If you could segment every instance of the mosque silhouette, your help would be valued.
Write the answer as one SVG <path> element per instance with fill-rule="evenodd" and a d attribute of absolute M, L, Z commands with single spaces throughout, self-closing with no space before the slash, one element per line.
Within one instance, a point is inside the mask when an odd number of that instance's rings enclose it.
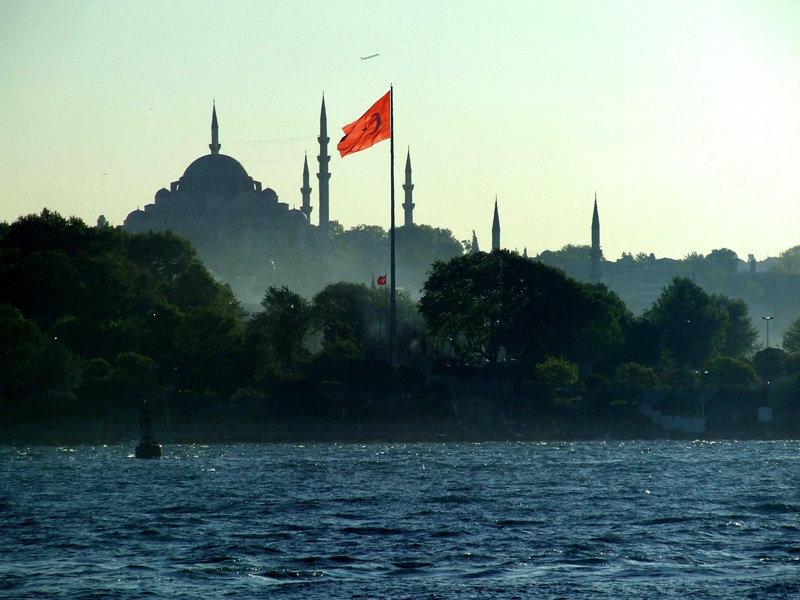
<path fill-rule="evenodd" d="M 171 231 L 189 240 L 197 250 L 204 263 L 216 277 L 230 284 L 240 297 L 261 298 L 267 285 L 286 285 L 296 291 L 310 295 L 328 283 L 341 279 L 368 282 L 373 273 L 381 274 L 382 262 L 372 268 L 372 273 L 352 273 L 332 251 L 330 235 L 329 187 L 330 179 L 326 107 L 323 97 L 320 112 L 317 201 L 313 207 L 307 155 L 304 159 L 300 209 L 280 201 L 277 192 L 251 177 L 236 159 L 221 152 L 216 106 L 212 105 L 210 153 L 193 160 L 178 180 L 156 192 L 153 202 L 128 214 L 122 228 L 129 232 Z M 397 229 L 415 229 L 411 160 L 409 151 L 406 158 L 404 183 L 403 224 Z M 418 289 L 423 284 L 418 273 L 404 285 Z M 432 256 L 424 267 L 429 267 L 432 261 L 443 256 Z M 317 223 L 312 223 L 312 214 L 316 210 Z M 453 237 L 453 244 L 460 248 Z"/>

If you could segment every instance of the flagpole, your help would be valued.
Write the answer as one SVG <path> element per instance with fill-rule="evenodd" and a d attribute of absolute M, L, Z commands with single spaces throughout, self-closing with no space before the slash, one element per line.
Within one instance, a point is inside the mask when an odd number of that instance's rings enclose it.
<path fill-rule="evenodd" d="M 390 256 L 391 280 L 390 323 L 390 363 L 393 368 L 397 366 L 396 311 L 396 277 L 395 254 L 395 195 L 394 172 L 394 128 L 393 105 L 393 86 L 390 85 L 390 168 L 391 201 Z"/>

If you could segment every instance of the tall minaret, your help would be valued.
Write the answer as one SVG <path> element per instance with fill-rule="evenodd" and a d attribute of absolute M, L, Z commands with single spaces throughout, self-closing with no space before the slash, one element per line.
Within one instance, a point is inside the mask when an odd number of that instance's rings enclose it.
<path fill-rule="evenodd" d="M 327 229 L 329 221 L 329 186 L 330 174 L 328 171 L 328 164 L 331 158 L 328 154 L 327 145 L 330 139 L 327 135 L 327 121 L 324 98 L 323 96 L 321 109 L 320 122 L 320 133 L 318 140 L 320 147 L 320 153 L 317 158 L 319 165 L 319 172 L 316 174 L 319 181 L 319 227 Z"/>
<path fill-rule="evenodd" d="M 214 102 L 212 105 L 212 112 L 211 135 L 211 143 L 209 146 L 212 154 L 218 154 L 221 147 L 218 141 L 218 125 Z"/>
<path fill-rule="evenodd" d="M 415 206 L 412 200 L 412 193 L 414 186 L 412 182 L 412 172 L 410 160 L 410 148 L 407 155 L 407 160 L 405 170 L 405 182 L 402 186 L 405 192 L 405 201 L 402 206 L 404 210 L 404 214 L 405 218 L 404 225 L 407 226 L 413 225 L 413 210 Z"/>
<path fill-rule="evenodd" d="M 595 196 L 591 233 L 591 279 L 593 283 L 599 283 L 601 276 L 600 264 L 602 255 L 600 244 L 600 227 L 596 191 Z"/>
<path fill-rule="evenodd" d="M 306 217 L 310 224 L 310 218 L 313 208 L 310 204 L 310 201 L 312 189 L 309 184 L 309 173 L 307 161 L 307 154 L 304 159 L 303 178 L 303 185 L 300 189 L 302 196 L 302 204 L 301 211 Z"/>
<path fill-rule="evenodd" d="M 492 230 L 492 250 L 500 250 L 500 226 L 498 209 L 497 196 L 495 202 L 493 223 Z"/>

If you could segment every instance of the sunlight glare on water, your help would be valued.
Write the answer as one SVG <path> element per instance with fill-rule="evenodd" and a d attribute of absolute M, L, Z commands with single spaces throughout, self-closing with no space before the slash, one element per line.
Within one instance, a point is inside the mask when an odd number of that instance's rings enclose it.
<path fill-rule="evenodd" d="M 571 598 L 791 598 L 800 596 L 797 573 L 800 550 L 800 442 L 635 442 L 435 444 L 256 444 L 165 447 L 163 460 L 137 461 L 128 447 L 0 447 L 0 595 L 11 597 L 185 598 L 265 595 L 289 598 Z"/>

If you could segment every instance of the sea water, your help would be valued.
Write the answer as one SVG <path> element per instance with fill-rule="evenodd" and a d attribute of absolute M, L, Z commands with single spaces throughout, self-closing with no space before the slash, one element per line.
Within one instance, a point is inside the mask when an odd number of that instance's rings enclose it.
<path fill-rule="evenodd" d="M 463 599 L 562 598 L 566 599 L 627 598 L 800 598 L 800 442 L 716 442 L 639 441 L 625 442 L 426 444 L 256 444 L 165 447 L 162 460 L 134 460 L 132 446 L 0 447 L 0 596 L 18 598 L 300 598 Z"/>

